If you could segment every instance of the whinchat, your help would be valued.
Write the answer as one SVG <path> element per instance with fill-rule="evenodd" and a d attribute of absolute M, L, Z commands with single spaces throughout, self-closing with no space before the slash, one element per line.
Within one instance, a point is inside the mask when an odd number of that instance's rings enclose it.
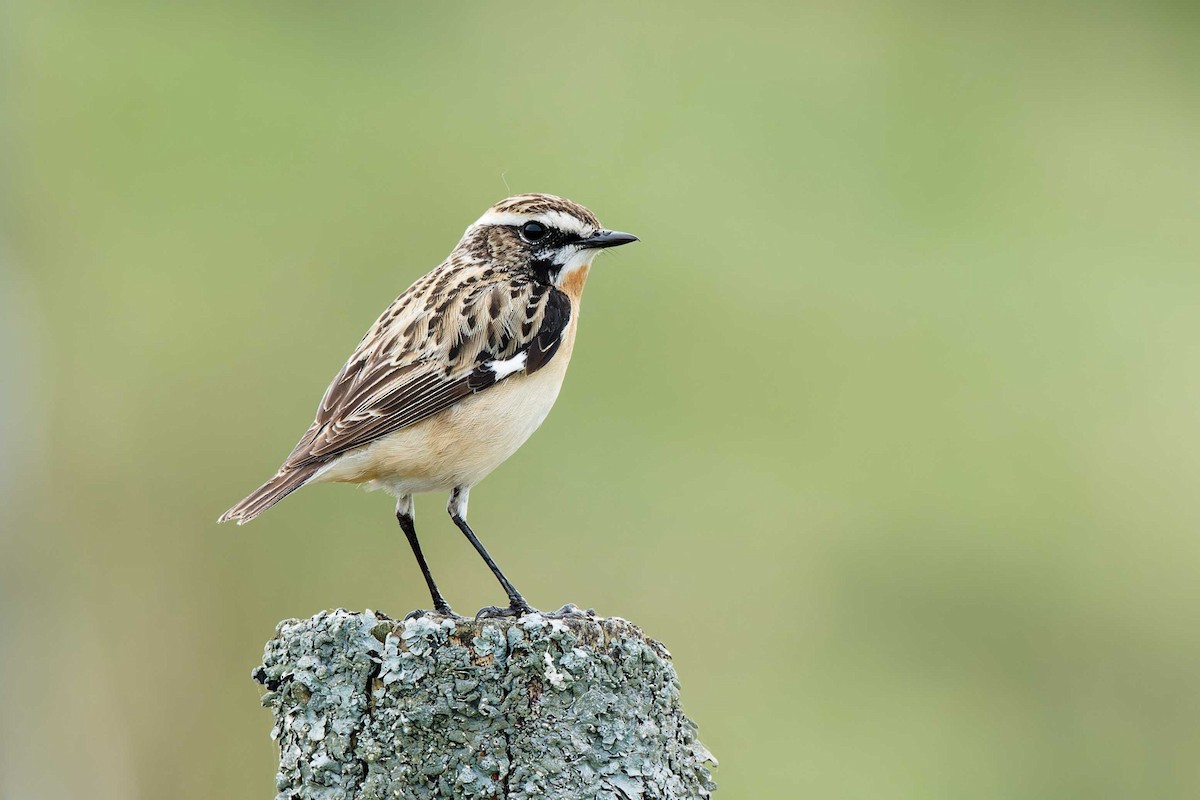
<path fill-rule="evenodd" d="M 598 250 L 638 241 L 636 236 L 603 228 L 590 210 L 574 202 L 548 194 L 520 194 L 499 202 L 469 227 L 446 260 L 403 292 L 379 317 L 325 392 L 314 421 L 273 477 L 217 520 L 247 523 L 300 487 L 323 482 L 356 483 L 396 496 L 396 517 L 407 538 L 438 613 L 452 614 L 428 567 L 415 532 L 413 494 L 434 491 L 449 491 L 448 513 L 505 589 L 510 606 L 490 611 L 518 615 L 533 610 L 493 560 L 466 521 L 469 490 L 514 453 L 544 421 L 559 393 L 575 343 L 582 291 Z"/>

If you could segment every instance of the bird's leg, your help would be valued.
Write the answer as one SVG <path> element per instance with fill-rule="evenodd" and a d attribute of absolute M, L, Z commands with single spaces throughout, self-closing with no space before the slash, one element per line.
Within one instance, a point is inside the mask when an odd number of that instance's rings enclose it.
<path fill-rule="evenodd" d="M 441 595 L 421 550 L 415 529 L 414 512 L 414 505 L 412 495 L 404 495 L 397 499 L 396 517 L 408 540 L 426 582 L 436 611 L 446 615 L 453 615 L 451 607 Z"/>
<path fill-rule="evenodd" d="M 520 616 L 535 611 L 505 576 L 479 540 L 466 521 L 469 487 L 457 487 L 451 492 L 448 504 L 448 510 L 453 521 L 467 538 L 485 562 L 505 591 L 510 601 L 510 606 L 506 609 L 490 607 L 481 610 L 476 616 Z"/>

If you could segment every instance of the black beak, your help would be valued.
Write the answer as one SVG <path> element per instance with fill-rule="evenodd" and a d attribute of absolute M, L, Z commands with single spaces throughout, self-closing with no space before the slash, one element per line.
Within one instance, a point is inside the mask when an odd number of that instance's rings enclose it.
<path fill-rule="evenodd" d="M 578 242 L 578 246 L 585 249 L 594 249 L 614 247 L 638 241 L 638 237 L 632 234 L 616 231 L 602 230 L 597 231 L 594 235 Z"/>

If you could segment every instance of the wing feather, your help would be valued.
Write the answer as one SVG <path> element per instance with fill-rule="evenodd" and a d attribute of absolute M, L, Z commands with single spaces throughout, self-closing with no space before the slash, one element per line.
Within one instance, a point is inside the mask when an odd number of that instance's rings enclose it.
<path fill-rule="evenodd" d="M 327 389 L 314 422 L 284 464 L 289 469 L 323 462 L 421 421 L 516 374 L 532 374 L 553 359 L 571 316 L 570 301 L 558 288 L 497 274 L 478 265 L 446 265 L 438 269 L 446 274 L 417 282 L 383 313 Z M 493 369 L 494 362 L 506 362 L 525 352 L 524 367 L 514 371 Z"/>

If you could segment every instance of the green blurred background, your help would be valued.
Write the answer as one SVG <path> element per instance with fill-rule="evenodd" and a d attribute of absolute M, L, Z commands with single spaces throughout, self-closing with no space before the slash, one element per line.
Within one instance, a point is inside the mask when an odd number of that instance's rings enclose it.
<path fill-rule="evenodd" d="M 0 361 L 0 796 L 7 798 L 269 798 L 276 754 L 250 673 L 277 620 L 339 606 L 401 614 L 428 601 L 386 497 L 328 485 L 299 493 L 248 528 L 215 527 L 215 516 L 269 476 L 309 422 L 324 386 L 382 307 L 447 253 L 467 224 L 511 190 L 557 192 L 589 205 L 607 225 L 639 233 L 642 244 L 602 258 L 591 279 L 574 364 L 556 410 L 530 444 L 472 494 L 472 523 L 531 602 L 550 609 L 568 601 L 633 620 L 673 650 L 688 711 L 721 761 L 719 798 L 1190 798 L 1200 795 L 1200 21 L 1194 3 L 1007 4 L 416 4 L 79 2 L 23 0 L 0 9 Z M 504 599 L 444 513 L 442 496 L 419 500 L 418 526 L 443 589 L 463 611 Z"/>

